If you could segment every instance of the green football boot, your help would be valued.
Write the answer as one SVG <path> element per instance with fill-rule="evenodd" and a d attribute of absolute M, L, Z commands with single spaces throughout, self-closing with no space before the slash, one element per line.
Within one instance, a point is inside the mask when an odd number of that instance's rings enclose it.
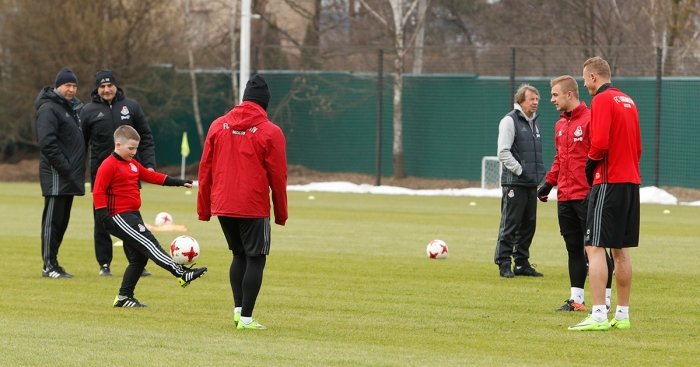
<path fill-rule="evenodd" d="M 580 323 L 569 327 L 568 330 L 581 331 L 602 331 L 610 329 L 610 325 L 607 320 L 599 322 L 594 319 L 592 315 L 590 315 Z"/>

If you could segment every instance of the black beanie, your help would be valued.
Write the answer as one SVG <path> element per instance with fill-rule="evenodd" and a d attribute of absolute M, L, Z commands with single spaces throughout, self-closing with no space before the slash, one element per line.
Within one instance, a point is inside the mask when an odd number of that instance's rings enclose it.
<path fill-rule="evenodd" d="M 55 82 L 55 86 L 56 88 L 64 84 L 69 83 L 73 83 L 78 84 L 78 80 L 76 76 L 71 70 L 71 69 L 67 67 L 63 67 L 65 68 L 61 69 L 56 76 Z"/>
<path fill-rule="evenodd" d="M 270 93 L 266 81 L 260 76 L 256 74 L 247 82 L 245 90 L 243 96 L 242 100 L 255 102 L 266 110 L 268 106 L 270 99 Z"/>
<path fill-rule="evenodd" d="M 98 88 L 101 84 L 106 83 L 111 83 L 116 86 L 117 84 L 114 72 L 111 70 L 103 69 L 99 71 L 95 74 L 96 81 L 95 79 L 96 88 L 97 86 Z"/>

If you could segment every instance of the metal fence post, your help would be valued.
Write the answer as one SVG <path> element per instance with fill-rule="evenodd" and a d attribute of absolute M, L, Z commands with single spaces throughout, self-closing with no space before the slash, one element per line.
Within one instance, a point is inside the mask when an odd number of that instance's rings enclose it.
<path fill-rule="evenodd" d="M 659 187 L 660 156 L 661 114 L 661 109 L 662 103 L 661 99 L 662 87 L 662 65 L 663 51 L 661 47 L 657 47 L 656 58 L 657 65 L 656 72 L 656 101 L 655 132 L 655 142 L 654 165 L 654 186 Z"/>
<path fill-rule="evenodd" d="M 376 186 L 381 186 L 381 151 L 382 143 L 381 145 L 382 137 L 382 113 L 383 91 L 383 49 L 379 49 L 378 52 L 377 93 L 377 112 L 376 157 Z"/>
<path fill-rule="evenodd" d="M 516 49 L 514 46 L 511 50 L 511 56 L 510 79 L 510 93 L 508 107 L 508 111 L 512 110 L 514 96 L 515 94 L 515 73 L 516 53 Z"/>

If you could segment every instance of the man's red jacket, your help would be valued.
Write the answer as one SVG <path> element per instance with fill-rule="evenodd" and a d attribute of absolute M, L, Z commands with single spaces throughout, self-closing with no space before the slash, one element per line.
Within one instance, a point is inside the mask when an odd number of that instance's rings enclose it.
<path fill-rule="evenodd" d="M 555 126 L 555 142 L 556 152 L 551 169 L 546 176 L 546 182 L 558 187 L 557 196 L 557 201 L 583 200 L 590 189 L 586 179 L 585 168 L 590 147 L 589 123 L 591 114 L 585 103 L 581 101 L 579 105 L 571 111 L 570 117 L 563 113 Z"/>
<path fill-rule="evenodd" d="M 204 146 L 198 174 L 199 186 L 197 205 L 199 220 L 208 221 L 212 215 L 242 218 L 265 218 L 270 216 L 270 191 L 271 189 L 275 224 L 284 225 L 288 217 L 287 196 L 286 190 L 287 180 L 286 141 L 281 129 L 268 120 L 266 111 L 255 102 L 244 102 L 213 122 L 210 126 Z"/>

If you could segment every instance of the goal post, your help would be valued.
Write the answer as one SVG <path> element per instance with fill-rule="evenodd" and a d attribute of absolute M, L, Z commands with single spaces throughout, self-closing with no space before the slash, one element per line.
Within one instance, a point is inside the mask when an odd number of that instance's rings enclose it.
<path fill-rule="evenodd" d="M 482 158 L 481 171 L 481 189 L 493 189 L 500 188 L 502 168 L 501 167 L 501 163 L 497 156 L 486 156 Z"/>

